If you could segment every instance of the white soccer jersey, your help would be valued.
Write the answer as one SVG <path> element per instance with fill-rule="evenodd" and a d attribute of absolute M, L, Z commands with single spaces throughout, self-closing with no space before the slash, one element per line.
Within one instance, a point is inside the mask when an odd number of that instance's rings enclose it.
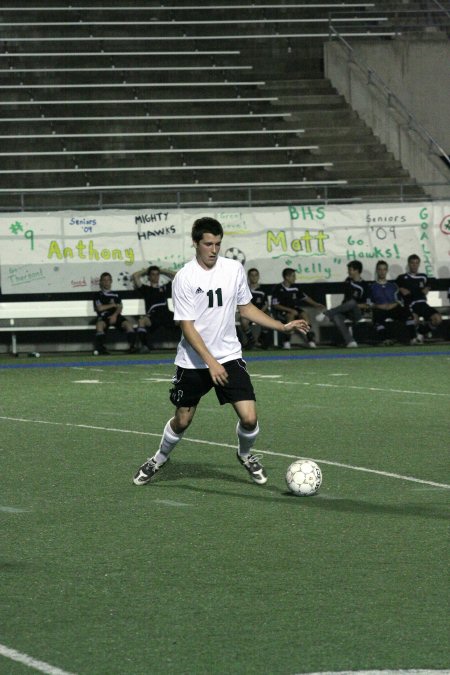
<path fill-rule="evenodd" d="M 221 363 L 242 357 L 242 349 L 236 333 L 235 320 L 236 306 L 251 303 L 252 297 L 241 262 L 219 256 L 216 263 L 211 269 L 205 269 L 194 259 L 185 265 L 175 276 L 172 288 L 175 320 L 190 320 L 195 322 L 195 326 L 211 354 Z M 207 368 L 206 364 L 183 337 L 178 346 L 175 364 L 187 368 Z"/>

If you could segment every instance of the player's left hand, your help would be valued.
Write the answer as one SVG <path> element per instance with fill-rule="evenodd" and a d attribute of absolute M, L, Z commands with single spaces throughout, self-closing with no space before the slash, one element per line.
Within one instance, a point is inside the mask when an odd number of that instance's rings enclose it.
<path fill-rule="evenodd" d="M 310 330 L 310 326 L 305 320 L 301 319 L 297 319 L 288 323 L 284 325 L 285 332 L 290 333 L 295 331 L 300 333 L 305 334 Z"/>

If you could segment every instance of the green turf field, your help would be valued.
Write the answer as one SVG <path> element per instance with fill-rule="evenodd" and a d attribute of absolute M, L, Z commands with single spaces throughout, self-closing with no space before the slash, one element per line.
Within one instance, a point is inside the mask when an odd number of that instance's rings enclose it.
<path fill-rule="evenodd" d="M 47 357 L 36 360 L 0 358 L 1 488 L 0 674 L 17 675 L 39 669 L 33 660 L 26 665 L 7 655 L 6 648 L 54 667 L 55 671 L 80 675 L 209 674 L 284 674 L 350 670 L 449 669 L 448 556 L 450 350 L 443 345 L 424 348 L 420 355 L 408 349 L 300 352 L 287 355 L 273 352 L 247 358 L 257 394 L 261 432 L 256 445 L 270 476 L 266 486 L 254 485 L 235 459 L 235 417 L 230 405 L 220 408 L 212 392 L 203 400 L 191 428 L 153 484 L 136 488 L 130 481 L 135 469 L 153 452 L 172 409 L 168 401 L 173 354 L 153 355 L 151 359 Z M 289 496 L 284 483 L 285 470 L 295 457 L 311 457 L 321 465 L 324 481 L 318 496 L 307 498 Z"/>

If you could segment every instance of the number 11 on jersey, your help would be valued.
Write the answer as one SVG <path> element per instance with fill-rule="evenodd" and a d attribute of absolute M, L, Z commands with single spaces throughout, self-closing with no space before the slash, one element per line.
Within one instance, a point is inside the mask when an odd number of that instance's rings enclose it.
<path fill-rule="evenodd" d="M 214 293 L 216 294 L 217 298 L 217 306 L 220 306 L 219 307 L 223 305 L 222 294 L 222 290 L 223 289 L 219 288 L 214 291 L 210 289 L 207 293 L 207 294 L 209 301 L 208 307 L 210 308 L 214 306 Z"/>

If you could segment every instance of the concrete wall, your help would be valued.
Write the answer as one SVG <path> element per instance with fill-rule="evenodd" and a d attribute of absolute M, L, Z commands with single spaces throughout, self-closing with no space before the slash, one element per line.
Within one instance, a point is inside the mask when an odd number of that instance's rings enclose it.
<path fill-rule="evenodd" d="M 378 73 L 388 86 L 443 147 L 446 152 L 450 155 L 450 40 L 418 40 L 410 41 L 396 40 L 389 43 L 356 44 L 352 46 L 357 56 L 361 58 Z"/>
<path fill-rule="evenodd" d="M 448 122 L 450 111 L 450 43 L 441 41 L 425 41 L 414 42 L 397 40 L 389 43 L 368 43 L 352 45 L 356 58 L 376 72 L 385 83 L 449 155 L 450 149 L 450 126 Z M 441 161 L 435 158 L 428 152 L 429 148 L 394 109 L 387 106 L 385 97 L 377 87 L 368 83 L 367 74 L 349 60 L 348 51 L 339 42 L 330 42 L 325 45 L 325 74 L 333 84 L 402 164 L 419 183 L 450 183 L 450 172 Z M 436 188 L 426 188 L 434 198 L 448 197 L 450 187 Z"/>

